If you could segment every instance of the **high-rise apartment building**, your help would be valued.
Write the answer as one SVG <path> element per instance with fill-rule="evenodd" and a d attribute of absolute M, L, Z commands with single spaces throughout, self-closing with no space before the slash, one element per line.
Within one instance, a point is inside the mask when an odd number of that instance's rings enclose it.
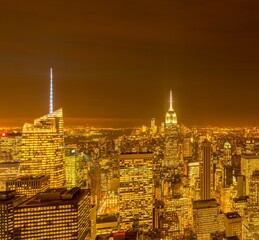
<path fill-rule="evenodd" d="M 200 171 L 201 189 L 201 200 L 206 200 L 211 198 L 211 156 L 211 143 L 207 140 L 205 140 L 202 145 L 202 154 L 200 166 Z"/>
<path fill-rule="evenodd" d="M 210 235 L 211 233 L 224 230 L 224 214 L 220 211 L 220 207 L 218 203 L 217 203 L 215 199 L 211 199 L 209 200 L 198 200 L 193 202 L 193 221 L 194 231 L 197 235 L 197 239 L 200 240 L 206 240 L 210 239 Z"/>
<path fill-rule="evenodd" d="M 90 191 L 76 187 L 70 190 L 62 189 L 50 189 L 43 193 L 40 193 L 17 206 L 14 211 L 14 239 L 20 240 L 23 239 L 29 240 L 30 239 L 58 239 L 91 240 L 91 214 Z"/>
<path fill-rule="evenodd" d="M 146 225 L 152 228 L 153 202 L 154 195 L 153 190 L 153 154 L 149 153 L 134 153 L 130 154 L 121 154 L 119 166 L 120 166 L 120 173 L 119 196 L 120 222 L 120 226 L 122 230 L 126 230 L 132 227 L 133 222 L 137 221 L 141 227 L 141 225 Z"/>

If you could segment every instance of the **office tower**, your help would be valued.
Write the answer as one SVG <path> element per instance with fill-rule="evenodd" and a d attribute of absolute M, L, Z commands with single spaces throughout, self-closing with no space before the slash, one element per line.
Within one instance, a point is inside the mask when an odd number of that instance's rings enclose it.
<path fill-rule="evenodd" d="M 239 239 L 243 239 L 241 238 L 242 234 L 242 219 L 240 215 L 236 212 L 229 212 L 225 214 L 224 213 L 225 231 L 226 237 L 232 237 L 237 236 L 238 238 Z"/>
<path fill-rule="evenodd" d="M 9 179 L 10 180 L 17 178 L 20 174 L 20 163 L 18 162 L 3 162 L 1 163 L 0 164 L 0 191 L 6 191 L 6 183 Z"/>
<path fill-rule="evenodd" d="M 226 165 L 231 165 L 231 144 L 229 142 L 225 142 L 224 147 L 224 151 L 223 149 L 224 154 L 224 158 L 223 158 L 225 166 Z"/>
<path fill-rule="evenodd" d="M 67 151 L 65 157 L 66 182 L 66 186 L 69 190 L 70 189 L 77 186 L 77 187 L 81 187 L 85 186 L 86 182 L 88 179 L 87 159 L 85 154 L 83 153 L 79 153 L 73 150 L 74 151 Z"/>
<path fill-rule="evenodd" d="M 56 188 L 63 187 L 65 183 L 65 178 L 64 145 L 63 120 L 62 108 L 50 114 L 49 114 L 35 120 L 33 124 L 24 124 L 22 131 L 22 137 L 21 160 L 20 158 L 21 166 L 21 175 L 30 175 L 35 176 L 44 174 L 50 176 L 50 188 Z"/>
<path fill-rule="evenodd" d="M 233 167 L 230 165 L 225 165 L 223 168 L 223 187 L 228 187 L 233 184 Z"/>
<path fill-rule="evenodd" d="M 249 195 L 249 186 L 250 178 L 253 173 L 255 170 L 259 170 L 259 156 L 242 156 L 241 159 L 241 174 L 245 176 L 246 178 L 246 195 Z"/>
<path fill-rule="evenodd" d="M 211 183 L 211 143 L 207 140 L 205 140 L 202 145 L 202 154 L 200 166 L 200 170 L 201 188 L 201 200 L 205 200 L 210 199 Z"/>
<path fill-rule="evenodd" d="M 50 189 L 43 193 L 40 193 L 24 202 L 16 207 L 14 213 L 14 235 L 16 240 L 27 239 L 25 240 L 34 239 L 60 239 L 91 240 L 91 214 L 90 195 L 90 191 L 76 187 L 70 190 L 62 189 Z"/>
<path fill-rule="evenodd" d="M 249 194 L 250 192 L 249 199 L 249 203 L 252 205 L 259 206 L 259 170 L 255 170 L 250 178 L 249 187 Z"/>
<path fill-rule="evenodd" d="M 234 154 L 233 156 L 232 154 L 231 160 L 231 164 L 233 168 L 234 172 L 234 176 L 236 177 L 241 174 L 241 156 L 236 154 Z"/>
<path fill-rule="evenodd" d="M 51 71 L 50 98 L 50 105 L 49 114 L 34 120 L 34 124 L 25 123 L 22 129 L 22 136 L 21 159 L 20 158 L 21 166 L 21 175 L 50 175 L 50 188 L 59 188 L 65 186 L 65 172 L 64 149 L 63 113 L 61 108 L 53 112 L 53 102 L 52 79 L 52 68 Z"/>
<path fill-rule="evenodd" d="M 166 113 L 165 120 L 165 132 L 166 136 L 165 141 L 165 156 L 163 162 L 163 166 L 176 168 L 180 165 L 180 160 L 178 156 L 178 132 L 177 117 L 176 113 L 173 108 L 172 92 L 170 89 L 170 106 L 168 112 Z"/>
<path fill-rule="evenodd" d="M 242 240 L 254 240 L 258 239 L 259 233 L 259 211 L 258 207 L 253 207 L 249 208 L 248 206 L 248 210 L 247 208 L 244 218 L 243 216 L 242 231 Z"/>
<path fill-rule="evenodd" d="M 14 223 L 14 208 L 23 201 L 24 201 L 24 197 L 23 195 L 15 194 L 15 191 L 0 191 L 0 239 L 3 240 L 13 240 L 14 238 L 14 231 L 13 227 Z"/>
<path fill-rule="evenodd" d="M 120 227 L 122 230 L 126 230 L 132 227 L 134 220 L 138 221 L 139 225 L 146 225 L 150 228 L 152 228 L 153 201 L 154 196 L 153 191 L 153 154 L 149 153 L 141 153 L 137 154 L 133 153 L 131 154 L 121 154 L 119 163 L 120 169 L 119 201 L 120 217 Z"/>
<path fill-rule="evenodd" d="M 237 178 L 237 196 L 239 197 L 246 196 L 246 179 L 244 175 L 238 175 Z"/>
<path fill-rule="evenodd" d="M 24 195 L 28 198 L 32 197 L 41 192 L 43 192 L 50 188 L 50 183 L 49 176 L 44 175 L 40 176 L 41 175 L 33 177 L 34 176 L 25 176 L 12 179 L 6 181 L 6 191 L 11 191 L 13 190 L 20 194 Z"/>
<path fill-rule="evenodd" d="M 90 168 L 90 174 L 89 172 L 90 178 L 90 185 L 91 193 L 93 201 L 93 202 L 97 207 L 98 210 L 101 199 L 101 165 L 96 161 L 95 161 L 91 163 Z"/>
<path fill-rule="evenodd" d="M 186 228 L 191 225 L 191 218 L 192 220 L 191 211 L 191 199 L 189 198 L 185 198 L 179 195 L 176 195 L 171 198 L 166 200 L 165 209 L 165 211 L 166 213 L 171 212 L 175 212 L 178 218 L 180 234 L 183 235 Z"/>
<path fill-rule="evenodd" d="M 245 212 L 243 211 L 247 208 L 248 204 L 248 196 L 242 196 L 244 197 L 233 198 L 232 201 L 232 210 L 238 212 L 238 213 L 243 219 Z"/>
<path fill-rule="evenodd" d="M 206 240 L 210 239 L 210 234 L 217 231 L 223 231 L 224 229 L 224 218 L 223 214 L 220 210 L 220 206 L 219 205 L 214 198 L 209 200 L 198 200 L 193 202 L 193 223 L 194 231 L 197 235 L 197 239 L 200 240 Z"/>

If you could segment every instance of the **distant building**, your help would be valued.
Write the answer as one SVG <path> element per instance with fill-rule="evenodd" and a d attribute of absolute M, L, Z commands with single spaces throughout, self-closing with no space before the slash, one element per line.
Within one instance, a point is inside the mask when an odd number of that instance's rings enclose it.
<path fill-rule="evenodd" d="M 220 211 L 220 207 L 218 203 L 217 203 L 215 199 L 211 199 L 209 200 L 198 200 L 193 202 L 193 223 L 194 231 L 197 235 L 197 239 L 200 240 L 206 240 L 210 239 L 210 235 L 211 233 L 224 230 L 224 214 Z"/>
<path fill-rule="evenodd" d="M 148 228 L 152 228 L 152 224 L 153 202 L 154 197 L 153 188 L 154 190 L 153 181 L 153 154 L 149 153 L 143 153 L 135 154 L 120 154 L 120 177 L 119 194 L 120 224 L 120 228 L 125 231 L 133 226 L 133 222 L 137 221 L 140 226 L 145 226 Z"/>
<path fill-rule="evenodd" d="M 173 108 L 172 92 L 170 89 L 170 105 L 169 109 L 166 114 L 165 119 L 165 136 L 166 134 L 165 141 L 165 156 L 163 162 L 162 161 L 163 166 L 170 167 L 178 168 L 180 163 L 180 160 L 178 156 L 178 132 L 177 117 L 176 113 Z"/>
<path fill-rule="evenodd" d="M 14 231 L 13 227 L 14 223 L 14 208 L 23 201 L 25 200 L 24 196 L 19 194 L 18 195 L 13 191 L 0 191 L 0 239 L 3 240 L 13 240 L 14 238 Z"/>
<path fill-rule="evenodd" d="M 179 218 L 176 212 L 174 211 L 170 211 L 172 212 L 166 212 L 162 218 L 161 216 L 159 221 L 160 223 L 159 230 L 160 228 L 162 238 L 166 240 L 176 240 L 180 239 L 181 232 L 180 231 L 180 225 Z"/>
<path fill-rule="evenodd" d="M 244 217 L 244 209 L 246 209 L 248 205 L 248 196 L 242 196 L 244 197 L 233 198 L 232 203 L 232 209 L 237 212 L 238 212 L 238 214 L 242 217 Z"/>
<path fill-rule="evenodd" d="M 50 188 L 50 183 L 49 176 L 41 175 L 43 176 L 38 176 L 32 177 L 34 176 L 28 176 L 20 177 L 10 180 L 6 181 L 6 190 L 8 191 L 15 190 L 17 193 L 26 195 L 27 199 L 28 198 L 32 197 L 41 192 L 44 192 Z"/>
<path fill-rule="evenodd" d="M 241 197 L 246 196 L 246 177 L 243 175 L 238 175 L 237 178 L 237 193 L 238 197 Z"/>
<path fill-rule="evenodd" d="M 250 176 L 249 189 L 249 194 L 250 192 L 249 199 L 249 203 L 252 205 L 259 206 L 259 170 L 257 170 L 253 172 L 252 176 Z"/>
<path fill-rule="evenodd" d="M 66 187 L 70 189 L 74 187 L 81 187 L 85 186 L 87 178 L 88 178 L 87 160 L 85 155 L 83 154 L 85 153 L 79 153 L 75 151 L 69 151 L 67 152 L 66 153 L 65 160 L 66 180 Z"/>
<path fill-rule="evenodd" d="M 19 177 L 20 173 L 20 163 L 18 162 L 4 162 L 0 163 L 0 191 L 6 191 L 6 183 L 8 180 L 12 180 L 18 177 Z"/>
<path fill-rule="evenodd" d="M 119 221 L 118 216 L 114 214 L 113 215 L 109 215 L 105 214 L 107 215 L 98 215 L 96 219 L 96 223 L 97 235 L 101 235 L 110 234 L 117 232 L 118 232 L 119 228 Z"/>
<path fill-rule="evenodd" d="M 28 240 L 31 239 L 60 239 L 91 240 L 91 215 L 90 194 L 90 190 L 85 190 L 75 187 L 70 190 L 62 189 L 50 189 L 43 193 L 40 193 L 24 202 L 16 207 L 14 213 L 14 237 L 18 240 L 24 239 Z"/>

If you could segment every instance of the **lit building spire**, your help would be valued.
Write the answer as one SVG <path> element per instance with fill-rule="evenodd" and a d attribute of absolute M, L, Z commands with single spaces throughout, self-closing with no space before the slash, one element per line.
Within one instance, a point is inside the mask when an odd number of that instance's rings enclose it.
<path fill-rule="evenodd" d="M 172 95 L 172 91 L 170 88 L 170 106 L 169 111 L 173 111 L 173 104 Z"/>
<path fill-rule="evenodd" d="M 51 114 L 52 116 L 53 110 L 53 88 L 52 73 L 52 68 L 50 68 L 50 100 L 49 105 L 50 103 L 49 108 L 49 114 Z"/>

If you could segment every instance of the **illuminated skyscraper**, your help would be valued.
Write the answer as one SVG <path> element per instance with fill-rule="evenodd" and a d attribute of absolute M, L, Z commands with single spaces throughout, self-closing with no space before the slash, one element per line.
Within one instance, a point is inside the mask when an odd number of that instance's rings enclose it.
<path fill-rule="evenodd" d="M 207 140 L 205 140 L 202 145 L 202 155 L 200 167 L 200 171 L 201 187 L 201 200 L 206 200 L 210 199 L 211 183 L 211 143 Z"/>
<path fill-rule="evenodd" d="M 254 171 L 259 170 L 259 156 L 242 156 L 241 159 L 241 174 L 245 176 L 246 184 L 246 195 L 248 195 L 250 194 L 249 189 L 250 178 L 252 175 Z"/>
<path fill-rule="evenodd" d="M 153 154 L 149 153 L 141 153 L 137 154 L 131 153 L 133 154 L 120 154 L 120 174 L 119 197 L 120 219 L 120 226 L 122 230 L 126 230 L 132 227 L 134 220 L 138 221 L 139 225 L 146 225 L 152 228 L 153 208 L 153 200 L 154 196 L 153 191 Z"/>
<path fill-rule="evenodd" d="M 218 203 L 217 203 L 215 199 L 211 199 L 209 200 L 198 200 L 193 202 L 193 221 L 194 231 L 197 235 L 197 239 L 200 240 L 206 240 L 210 239 L 210 233 L 211 233 L 224 230 L 224 214 L 220 211 L 220 207 Z"/>
<path fill-rule="evenodd" d="M 65 183 L 65 171 L 64 148 L 63 114 L 62 109 L 57 110 L 53 112 L 52 85 L 52 72 L 51 70 L 50 105 L 50 113 L 44 116 L 34 120 L 34 124 L 25 123 L 22 130 L 22 136 L 21 159 L 20 158 L 21 166 L 21 175 L 50 175 L 50 188 L 56 188 L 63 187 Z"/>
<path fill-rule="evenodd" d="M 17 206 L 14 211 L 14 235 L 16 240 L 27 239 L 63 239 L 86 240 L 91 240 L 91 214 L 90 195 L 90 191 L 86 189 L 82 189 L 75 187 L 70 190 L 62 189 L 50 189 L 44 193 L 40 193 Z"/>
<path fill-rule="evenodd" d="M 66 154 L 65 159 L 66 179 L 66 187 L 69 189 L 75 187 L 82 187 L 86 185 L 86 181 L 88 177 L 87 161 L 86 156 L 84 153 L 79 153 L 75 151 L 67 151 Z"/>
<path fill-rule="evenodd" d="M 163 166 L 172 167 L 176 167 L 180 164 L 180 160 L 178 156 L 178 132 L 177 117 L 176 113 L 173 108 L 172 92 L 170 89 L 170 102 L 169 100 L 170 106 L 168 112 L 166 113 L 165 120 L 165 131 L 166 135 L 165 152 L 165 157 L 163 162 Z"/>

